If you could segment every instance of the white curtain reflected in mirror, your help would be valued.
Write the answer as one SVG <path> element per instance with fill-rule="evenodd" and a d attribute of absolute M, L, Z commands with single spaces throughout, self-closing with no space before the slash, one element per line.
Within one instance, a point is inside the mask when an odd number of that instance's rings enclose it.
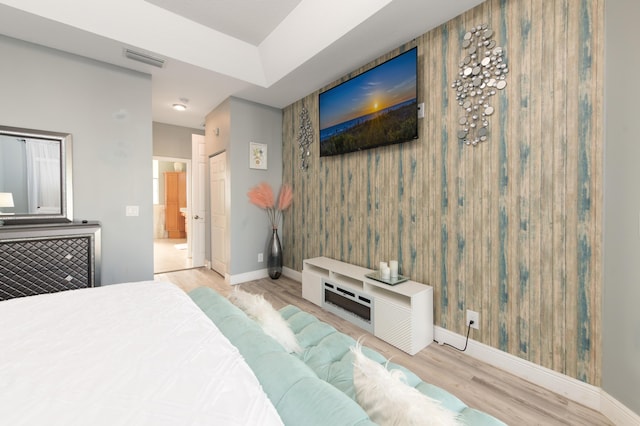
<path fill-rule="evenodd" d="M 54 214 L 60 212 L 61 207 L 60 198 L 60 151 L 58 142 L 25 139 L 27 166 L 28 210 L 29 214 Z"/>

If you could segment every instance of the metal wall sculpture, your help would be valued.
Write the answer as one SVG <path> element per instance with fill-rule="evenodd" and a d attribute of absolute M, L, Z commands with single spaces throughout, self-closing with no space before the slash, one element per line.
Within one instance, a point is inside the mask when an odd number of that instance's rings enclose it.
<path fill-rule="evenodd" d="M 451 86 L 456 92 L 456 99 L 463 110 L 463 114 L 459 117 L 458 122 L 460 126 L 457 135 L 459 140 L 468 145 L 474 146 L 488 139 L 489 118 L 494 112 L 494 108 L 489 102 L 490 97 L 506 87 L 506 76 L 508 72 L 508 68 L 504 58 L 504 49 L 498 45 L 492 38 L 495 32 L 485 24 L 473 28 L 464 35 L 462 45 L 465 50 L 465 55 L 459 64 L 459 77 Z"/>
<path fill-rule="evenodd" d="M 303 108 L 300 113 L 300 122 L 298 140 L 300 152 L 300 156 L 301 162 L 300 168 L 303 170 L 307 170 L 309 165 L 310 150 L 309 147 L 313 140 L 313 130 L 312 126 L 307 109 Z"/>

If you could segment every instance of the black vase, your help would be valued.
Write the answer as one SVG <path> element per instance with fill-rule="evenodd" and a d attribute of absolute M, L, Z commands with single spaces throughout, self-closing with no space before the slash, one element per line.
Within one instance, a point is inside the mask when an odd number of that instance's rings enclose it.
<path fill-rule="evenodd" d="M 272 236 L 269 242 L 267 257 L 267 261 L 268 271 L 269 277 L 273 279 L 277 279 L 281 276 L 282 272 L 282 267 L 283 263 L 281 243 L 280 242 L 277 228 L 273 228 Z"/>

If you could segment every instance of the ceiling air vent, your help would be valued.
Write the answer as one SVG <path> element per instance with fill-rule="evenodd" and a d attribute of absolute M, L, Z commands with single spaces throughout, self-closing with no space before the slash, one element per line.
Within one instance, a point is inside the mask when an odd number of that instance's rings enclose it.
<path fill-rule="evenodd" d="M 162 69 L 165 63 L 165 60 L 161 58 L 155 57 L 145 53 L 138 52 L 128 48 L 124 48 L 124 54 L 127 58 L 151 65 Z"/>

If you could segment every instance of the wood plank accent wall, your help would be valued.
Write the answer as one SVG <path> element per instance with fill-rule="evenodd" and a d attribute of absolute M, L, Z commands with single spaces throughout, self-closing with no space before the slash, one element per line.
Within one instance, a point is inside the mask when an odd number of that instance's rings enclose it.
<path fill-rule="evenodd" d="M 473 339 L 599 387 L 601 379 L 601 255 L 603 122 L 604 0 L 490 0 L 344 78 L 357 74 L 417 44 L 419 51 L 419 102 L 425 102 L 426 116 L 420 122 L 418 141 L 333 157 L 318 158 L 318 92 L 313 93 L 284 109 L 284 181 L 294 185 L 294 207 L 285 214 L 284 232 L 285 266 L 301 271 L 303 259 L 322 255 L 374 269 L 380 260 L 399 259 L 402 274 L 435 287 L 435 324 L 464 335 L 466 308 L 481 312 L 480 330 L 472 332 Z M 459 110 L 451 84 L 457 77 L 464 32 L 484 22 L 494 29 L 497 45 L 505 47 L 509 71 L 506 88 L 490 100 L 496 111 L 490 118 L 490 141 L 475 148 L 462 145 L 456 135 Z M 297 141 L 300 109 L 307 107 L 316 133 L 309 170 L 301 171 Z"/>

